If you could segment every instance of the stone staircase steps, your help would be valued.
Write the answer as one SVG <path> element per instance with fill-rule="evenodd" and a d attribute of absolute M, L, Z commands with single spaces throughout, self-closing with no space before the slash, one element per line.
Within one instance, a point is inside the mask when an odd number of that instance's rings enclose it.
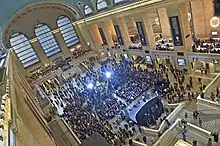
<path fill-rule="evenodd" d="M 208 121 L 204 121 L 202 124 L 202 128 L 203 128 L 211 132 L 220 132 L 220 119 L 216 119 L 214 120 Z"/>

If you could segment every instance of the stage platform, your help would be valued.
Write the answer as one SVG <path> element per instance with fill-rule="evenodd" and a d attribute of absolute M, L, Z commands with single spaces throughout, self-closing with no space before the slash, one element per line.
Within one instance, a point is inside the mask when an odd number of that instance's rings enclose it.
<path fill-rule="evenodd" d="M 142 97 L 140 100 L 133 104 L 133 106 L 127 109 L 127 116 L 133 121 L 137 123 L 136 117 L 137 113 L 141 110 L 141 108 L 151 100 L 154 100 L 152 99 L 156 98 L 156 96 L 148 99 L 145 98 L 145 101 Z"/>

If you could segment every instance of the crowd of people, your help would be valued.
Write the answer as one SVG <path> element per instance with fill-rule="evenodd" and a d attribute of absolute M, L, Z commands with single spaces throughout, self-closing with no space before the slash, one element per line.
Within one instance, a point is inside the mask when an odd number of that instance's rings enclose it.
<path fill-rule="evenodd" d="M 194 39 L 194 44 L 193 42 L 192 48 L 194 52 L 207 53 L 220 53 L 220 41 L 215 39 L 210 38 L 208 39 L 202 40 L 198 39 Z"/>
<path fill-rule="evenodd" d="M 54 62 L 53 60 L 53 64 L 51 65 L 48 64 L 46 67 L 42 68 L 37 68 L 31 75 L 26 77 L 29 82 L 35 81 L 36 80 L 44 76 L 45 75 L 50 74 L 50 73 L 55 71 L 59 68 L 61 68 L 63 72 L 64 71 L 65 71 L 73 67 L 72 64 L 72 58 L 76 59 L 83 55 L 84 55 L 92 50 L 88 49 L 90 50 L 86 50 L 78 49 L 73 52 L 73 57 L 65 58 L 66 59 L 62 58 L 57 58 Z"/>
<path fill-rule="evenodd" d="M 156 43 L 156 50 L 167 51 L 173 51 L 174 49 L 174 48 L 173 44 L 171 40 L 168 40 L 164 38 L 159 39 Z"/>
<path fill-rule="evenodd" d="M 170 69 L 171 72 L 174 79 L 172 82 L 174 83 L 170 85 L 164 92 L 164 99 L 167 99 L 168 103 L 178 103 L 187 99 L 190 101 L 195 98 L 198 97 L 199 93 L 200 92 L 195 92 L 191 89 L 193 89 L 193 80 L 191 76 L 188 81 L 189 82 L 186 82 L 185 77 L 184 71 L 176 69 L 171 66 Z M 202 84 L 201 78 L 199 78 L 198 81 L 198 85 L 200 85 L 201 86 L 200 91 L 202 92 L 206 85 Z M 167 71 L 166 73 L 166 77 L 169 78 L 168 75 Z"/>
<path fill-rule="evenodd" d="M 88 66 L 89 70 L 83 74 L 72 77 L 64 81 L 62 85 L 56 81 L 54 86 L 53 82 L 50 83 L 50 91 L 46 92 L 50 98 L 52 105 L 58 108 L 58 113 L 62 118 L 66 120 L 73 130 L 73 131 L 79 138 L 82 142 L 84 140 L 96 132 L 103 136 L 110 144 L 115 144 L 119 141 L 123 143 L 123 139 L 128 138 L 135 134 L 135 129 L 131 126 L 133 130 L 130 130 L 125 127 L 120 130 L 120 126 L 118 126 L 116 132 L 112 132 L 113 126 L 108 121 L 119 115 L 125 120 L 126 119 L 125 110 L 132 101 L 144 94 L 150 89 L 154 93 L 159 96 L 164 98 L 169 97 L 169 91 L 173 92 L 177 87 L 171 88 L 170 80 L 168 76 L 167 67 L 161 64 L 159 70 L 154 68 L 142 69 L 139 64 L 136 68 L 131 61 L 125 60 L 117 61 L 108 59 L 108 60 L 101 62 L 101 67 L 97 70 L 92 67 L 94 66 Z M 162 103 L 156 101 L 156 105 L 150 108 L 148 114 L 144 114 L 143 118 L 151 125 L 156 124 L 156 121 L 164 111 Z M 178 83 L 178 85 L 184 82 L 184 77 L 183 73 L 177 70 L 173 71 L 171 70 Z M 154 110 L 154 117 L 150 118 L 150 111 Z M 145 123 L 140 125 L 147 125 Z"/>

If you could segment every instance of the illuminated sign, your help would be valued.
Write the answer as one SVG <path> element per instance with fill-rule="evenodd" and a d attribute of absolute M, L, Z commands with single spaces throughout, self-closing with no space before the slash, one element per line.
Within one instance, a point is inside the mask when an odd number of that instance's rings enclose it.
<path fill-rule="evenodd" d="M 179 59 L 181 58 L 177 59 L 178 65 L 181 66 L 185 66 L 186 64 L 185 59 Z"/>
<path fill-rule="evenodd" d="M 170 17 L 170 21 L 172 33 L 174 45 L 177 46 L 183 46 L 183 44 L 181 32 L 179 21 L 178 16 L 172 16 L 174 17 Z"/>
<path fill-rule="evenodd" d="M 151 56 L 147 56 L 145 57 L 147 62 L 151 62 Z"/>
<path fill-rule="evenodd" d="M 143 26 L 142 22 L 136 22 L 136 24 L 139 36 L 140 36 L 141 43 L 143 46 L 147 46 L 147 44 L 144 33 Z"/>

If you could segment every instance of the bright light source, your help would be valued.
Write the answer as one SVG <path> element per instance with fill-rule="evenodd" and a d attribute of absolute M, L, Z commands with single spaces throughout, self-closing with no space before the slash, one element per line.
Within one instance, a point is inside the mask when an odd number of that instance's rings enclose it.
<path fill-rule="evenodd" d="M 106 72 L 106 77 L 109 78 L 111 77 L 111 72 Z"/>
<path fill-rule="evenodd" d="M 93 89 L 93 84 L 91 83 L 90 82 L 87 86 L 88 89 Z"/>
<path fill-rule="evenodd" d="M 220 19 L 217 17 L 215 16 L 211 18 L 210 22 L 210 26 L 214 28 L 217 28 L 220 24 Z"/>

